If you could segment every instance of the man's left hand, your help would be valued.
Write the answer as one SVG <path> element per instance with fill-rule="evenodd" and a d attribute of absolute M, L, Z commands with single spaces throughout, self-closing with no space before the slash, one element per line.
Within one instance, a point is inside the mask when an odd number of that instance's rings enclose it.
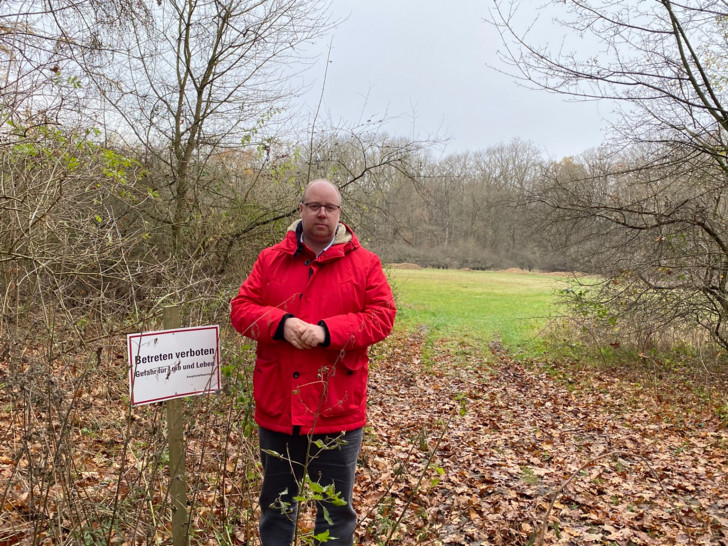
<path fill-rule="evenodd" d="M 312 348 L 324 343 L 325 339 L 325 331 L 322 326 L 315 324 L 307 324 L 299 333 L 301 344 L 308 348 Z"/>

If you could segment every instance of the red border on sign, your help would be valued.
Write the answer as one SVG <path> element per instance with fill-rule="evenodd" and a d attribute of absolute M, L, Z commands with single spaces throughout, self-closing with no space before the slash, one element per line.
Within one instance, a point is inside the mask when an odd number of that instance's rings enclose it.
<path fill-rule="evenodd" d="M 215 355 L 217 375 L 217 385 L 221 386 L 220 353 L 219 355 L 220 339 L 219 326 L 205 326 L 203 327 L 194 327 L 174 329 L 135 334 L 128 335 L 127 344 L 128 342 L 129 374 L 130 393 L 131 403 L 133 406 L 149 404 L 189 396 L 200 395 L 216 391 L 218 389 L 206 389 L 177 394 L 139 401 L 135 400 L 134 395 L 135 391 L 134 386 L 135 381 L 134 374 L 134 367 L 132 364 L 133 347 L 132 343 L 137 340 L 141 341 L 144 337 L 157 336 L 172 333 L 179 333 L 195 331 L 215 330 L 216 334 L 216 346 Z"/>

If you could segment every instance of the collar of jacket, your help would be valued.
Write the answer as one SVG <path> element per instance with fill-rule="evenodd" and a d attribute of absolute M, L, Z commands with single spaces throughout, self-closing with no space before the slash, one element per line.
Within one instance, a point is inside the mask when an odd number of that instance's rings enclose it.
<path fill-rule="evenodd" d="M 332 254 L 331 252 L 337 245 L 347 245 L 354 249 L 358 246 L 358 242 L 351 229 L 344 222 L 339 222 L 333 243 L 325 253 Z M 289 226 L 287 232 L 287 238 L 293 237 L 295 241 L 295 249 L 293 253 L 294 257 L 304 251 L 305 245 L 301 242 L 302 222 L 299 218 Z M 334 254 L 344 254 L 348 250 L 340 249 L 336 249 L 341 251 Z M 335 257 L 333 254 L 331 257 Z"/>

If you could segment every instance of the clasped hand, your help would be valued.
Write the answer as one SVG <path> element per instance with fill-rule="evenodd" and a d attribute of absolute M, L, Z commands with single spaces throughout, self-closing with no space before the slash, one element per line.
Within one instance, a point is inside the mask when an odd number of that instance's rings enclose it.
<path fill-rule="evenodd" d="M 315 324 L 311 324 L 295 317 L 291 317 L 285 320 L 283 334 L 285 340 L 298 349 L 312 349 L 325 341 L 325 332 L 322 326 Z"/>

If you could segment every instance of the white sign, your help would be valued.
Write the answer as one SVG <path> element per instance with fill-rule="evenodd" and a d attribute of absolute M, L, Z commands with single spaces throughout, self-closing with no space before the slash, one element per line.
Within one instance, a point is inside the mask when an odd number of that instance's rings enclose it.
<path fill-rule="evenodd" d="M 220 390 L 219 326 L 196 327 L 127 335 L 130 393 L 132 405 L 142 405 L 177 398 L 214 392 Z"/>

